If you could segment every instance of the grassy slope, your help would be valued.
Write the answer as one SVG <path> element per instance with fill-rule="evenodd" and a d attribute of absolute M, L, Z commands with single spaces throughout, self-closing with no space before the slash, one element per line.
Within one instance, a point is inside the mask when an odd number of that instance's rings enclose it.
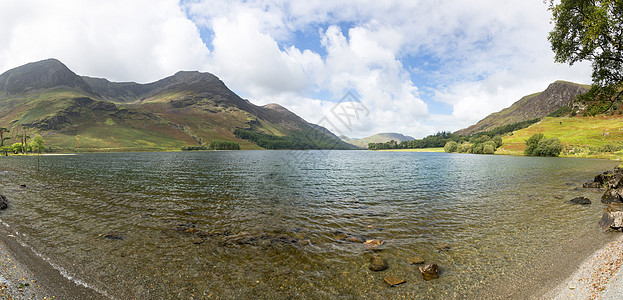
<path fill-rule="evenodd" d="M 596 116 L 593 117 L 553 118 L 549 117 L 527 128 L 517 131 L 511 136 L 507 136 L 503 138 L 503 146 L 495 153 L 500 154 L 507 154 L 522 155 L 525 145 L 525 140 L 531 136 L 538 133 L 544 134 L 547 138 L 554 137 L 559 138 L 566 147 L 562 156 L 573 157 L 586 157 L 616 159 L 623 159 L 623 151 L 619 151 L 614 153 L 597 153 L 592 150 L 609 145 L 623 147 L 623 118 L 619 116 Z"/>

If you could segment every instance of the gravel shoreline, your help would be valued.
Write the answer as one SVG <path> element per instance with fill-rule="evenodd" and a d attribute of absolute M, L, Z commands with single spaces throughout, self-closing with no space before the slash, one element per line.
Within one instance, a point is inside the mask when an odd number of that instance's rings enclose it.
<path fill-rule="evenodd" d="M 0 225 L 0 299 L 107 299 L 104 296 L 94 290 L 78 284 L 62 275 L 59 270 L 53 268 L 50 264 L 27 248 L 21 245 L 18 240 L 18 233 L 12 231 L 1 223 Z"/>
<path fill-rule="evenodd" d="M 621 299 L 623 292 L 623 236 L 621 236 L 598 251 L 597 251 L 583 262 L 574 273 L 574 274 L 544 296 L 544 299 Z"/>

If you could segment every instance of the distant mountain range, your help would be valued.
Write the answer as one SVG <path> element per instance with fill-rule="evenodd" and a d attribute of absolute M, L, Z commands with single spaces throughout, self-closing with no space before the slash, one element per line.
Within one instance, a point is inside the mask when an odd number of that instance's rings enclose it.
<path fill-rule="evenodd" d="M 345 136 L 339 136 L 343 141 L 362 148 L 367 148 L 369 143 L 384 143 L 389 141 L 394 140 L 398 142 L 405 141 L 411 141 L 415 139 L 413 137 L 407 136 L 397 133 L 380 133 L 371 136 L 359 139 L 355 138 L 349 138 Z"/>
<path fill-rule="evenodd" d="M 590 86 L 562 81 L 558 81 L 549 85 L 547 89 L 542 92 L 529 95 L 522 98 L 507 108 L 495 113 L 493 113 L 483 119 L 476 124 L 464 129 L 459 130 L 455 133 L 463 135 L 469 135 L 484 131 L 488 131 L 499 127 L 516 123 L 545 117 L 564 107 L 572 105 L 576 97 L 580 94 L 587 92 L 590 88 Z"/>
<path fill-rule="evenodd" d="M 0 75 L 0 127 L 7 127 L 17 133 L 24 131 L 29 134 L 40 133 L 48 146 L 65 151 L 121 151 L 170 150 L 188 146 L 200 146 L 216 140 L 237 142 L 244 149 L 261 149 L 260 144 L 274 147 L 295 145 L 296 149 L 351 149 L 356 148 L 344 142 L 324 128 L 307 122 L 278 104 L 257 106 L 235 94 L 220 80 L 210 73 L 190 72 L 179 72 L 171 76 L 149 84 L 142 84 L 131 82 L 116 83 L 102 78 L 94 78 L 77 75 L 56 59 L 48 59 L 14 68 Z M 235 135 L 236 129 L 256 138 L 245 140 Z M 266 140 L 279 142 L 269 143 L 259 143 Z"/>

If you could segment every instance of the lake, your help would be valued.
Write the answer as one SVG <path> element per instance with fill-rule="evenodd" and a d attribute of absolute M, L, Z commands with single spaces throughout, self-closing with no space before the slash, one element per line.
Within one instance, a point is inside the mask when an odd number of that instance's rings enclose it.
<path fill-rule="evenodd" d="M 556 278 L 570 275 L 574 265 L 614 237 L 601 232 L 597 224 L 604 207 L 599 201 L 602 192 L 580 188 L 583 183 L 618 164 L 612 161 L 558 158 L 541 158 L 435 153 L 409 153 L 358 151 L 220 151 L 202 152 L 81 154 L 68 156 L 41 156 L 41 170 L 36 172 L 36 157 L 0 157 L 0 192 L 10 198 L 10 209 L 0 212 L 0 219 L 21 233 L 23 242 L 81 281 L 111 297 L 120 298 L 357 298 L 480 298 L 536 295 L 544 287 L 554 284 Z M 407 260 L 415 255 L 440 265 L 440 279 L 423 281 L 416 265 L 410 265 Z M 382 239 L 385 243 L 377 249 L 339 239 L 345 235 Z M 368 269 L 372 255 L 380 255 L 388 261 L 389 269 L 377 273 Z M 382 280 L 389 274 L 406 279 L 406 283 L 390 289 Z M 585 207 L 564 202 L 578 196 L 588 196 L 594 203 Z"/>

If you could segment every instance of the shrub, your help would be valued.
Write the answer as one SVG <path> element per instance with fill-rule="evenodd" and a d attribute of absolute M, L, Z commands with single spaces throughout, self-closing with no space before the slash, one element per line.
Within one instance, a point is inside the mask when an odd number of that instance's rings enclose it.
<path fill-rule="evenodd" d="M 526 141 L 526 143 L 527 147 L 524 152 L 525 156 L 530 156 L 535 155 L 534 152 L 538 146 L 538 143 L 544 138 L 544 134 L 536 134 L 532 136 Z"/>
<path fill-rule="evenodd" d="M 493 154 L 495 153 L 495 149 L 493 145 L 489 144 L 485 144 L 483 148 L 483 154 Z"/>
<path fill-rule="evenodd" d="M 501 137 L 500 136 L 496 136 L 491 140 L 495 142 L 495 148 L 497 148 L 501 146 L 502 146 L 503 142 Z"/>
<path fill-rule="evenodd" d="M 459 148 L 459 146 L 457 142 L 453 141 L 448 141 L 445 145 L 444 147 L 444 151 L 448 153 L 457 152 L 458 152 Z"/>
<path fill-rule="evenodd" d="M 563 148 L 562 144 L 558 138 L 550 138 L 546 139 L 543 134 L 535 134 L 526 141 L 527 147 L 524 153 L 529 156 L 553 156 L 551 157 L 559 156 Z"/>

